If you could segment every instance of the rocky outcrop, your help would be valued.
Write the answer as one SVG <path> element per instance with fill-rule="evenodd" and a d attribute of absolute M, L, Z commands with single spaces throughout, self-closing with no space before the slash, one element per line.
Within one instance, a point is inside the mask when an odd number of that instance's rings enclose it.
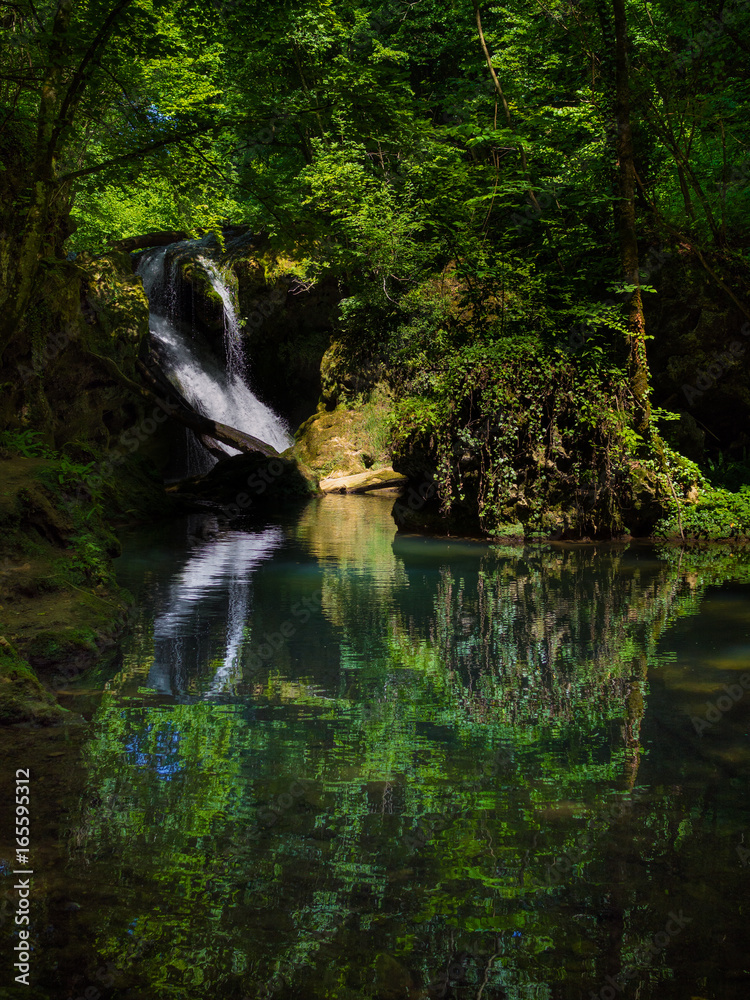
<path fill-rule="evenodd" d="M 390 466 L 389 446 L 390 442 L 389 422 L 393 403 L 385 393 L 375 394 L 371 400 L 356 407 L 339 408 L 331 411 L 320 409 L 307 419 L 299 428 L 295 436 L 294 455 L 303 466 L 310 469 L 321 480 L 360 474 L 376 467 Z"/>
<path fill-rule="evenodd" d="M 99 358 L 106 357 L 128 377 L 135 377 L 135 363 L 148 334 L 148 305 L 140 280 L 133 274 L 130 256 L 121 253 L 93 259 L 79 255 L 76 262 L 62 261 L 48 269 L 26 322 L 25 333 L 10 345 L 3 358 L 3 373 L 12 377 L 0 401 L 0 427 L 23 429 L 30 426 L 50 445 L 59 449 L 70 442 L 85 442 L 87 446 L 106 450 L 112 441 L 140 417 L 137 399 L 103 368 Z"/>
<path fill-rule="evenodd" d="M 222 460 L 205 475 L 184 480 L 168 488 L 169 495 L 188 508 L 218 506 L 226 517 L 232 518 L 283 503 L 304 501 L 316 493 L 311 474 L 304 475 L 294 458 L 288 453 L 269 459 L 257 454 L 238 455 Z"/>
<path fill-rule="evenodd" d="M 138 359 L 148 340 L 148 306 L 140 279 L 134 275 L 129 254 L 116 253 L 96 258 L 79 255 L 76 261 L 58 261 L 47 266 L 23 328 L 3 356 L 2 376 L 6 391 L 0 395 L 0 482 L 0 648 L 0 721 L 46 723 L 68 719 L 44 686 L 60 691 L 110 649 L 126 615 L 127 599 L 113 581 L 112 562 L 120 547 L 104 521 L 110 524 L 164 512 L 170 508 L 150 457 L 158 454 L 163 411 L 154 416 L 155 404 L 127 386 L 137 380 Z"/>
<path fill-rule="evenodd" d="M 296 275 L 294 262 L 270 257 L 246 257 L 235 258 L 231 265 L 237 276 L 240 310 L 243 318 L 248 355 L 251 359 L 250 380 L 253 388 L 260 391 L 264 400 L 287 420 L 295 428 L 316 409 L 321 395 L 321 361 L 329 346 L 342 292 L 334 279 L 324 279 L 314 284 L 306 282 Z"/>
<path fill-rule="evenodd" d="M 393 446 L 393 468 L 408 477 L 416 499 L 402 515 L 412 529 L 437 530 L 505 538 L 609 539 L 633 534 L 649 535 L 668 507 L 669 487 L 655 471 L 652 460 L 639 460 L 627 419 L 627 384 L 615 377 L 596 378 L 565 360 L 533 347 L 506 349 L 501 346 L 475 355 L 471 366 L 460 360 L 447 371 L 431 397 L 406 398 L 397 410 L 397 430 Z"/>

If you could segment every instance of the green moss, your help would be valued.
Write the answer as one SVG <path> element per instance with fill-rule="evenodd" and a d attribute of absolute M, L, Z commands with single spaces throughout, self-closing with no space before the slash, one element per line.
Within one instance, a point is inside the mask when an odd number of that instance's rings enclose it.
<path fill-rule="evenodd" d="M 359 400 L 347 407 L 340 407 L 332 411 L 320 410 L 303 423 L 295 436 L 294 456 L 320 478 L 332 475 L 353 475 L 377 466 L 390 464 L 390 447 L 393 404 L 388 394 L 381 387 L 367 398 Z"/>
<path fill-rule="evenodd" d="M 5 725 L 30 722 L 41 725 L 49 725 L 74 719 L 71 713 L 57 705 L 54 697 L 45 690 L 29 665 L 20 655 L 12 643 L 0 635 L 0 725 Z"/>
<path fill-rule="evenodd" d="M 31 659 L 53 662 L 61 662 L 81 652 L 96 654 L 98 650 L 96 639 L 96 634 L 91 628 L 73 627 L 51 630 L 40 630 L 27 645 L 27 654 Z"/>
<path fill-rule="evenodd" d="M 625 533 L 624 511 L 647 532 L 665 508 L 662 493 L 654 489 L 653 469 L 637 459 L 640 442 L 627 421 L 627 389 L 623 376 L 614 370 L 579 370 L 567 359 L 530 344 L 500 342 L 495 345 L 464 348 L 449 355 L 439 369 L 423 381 L 423 391 L 400 399 L 394 419 L 393 467 L 414 481 L 435 480 L 442 514 L 447 520 L 472 520 L 475 531 L 492 536 L 612 537 Z"/>
<path fill-rule="evenodd" d="M 127 601 L 113 582 L 111 558 L 120 545 L 102 521 L 100 506 L 92 502 L 88 507 L 74 491 L 81 488 L 80 471 L 61 458 L 26 458 L 18 456 L 0 463 L 3 486 L 0 496 L 0 510 L 6 530 L 0 540 L 0 630 L 5 636 L 5 677 L 0 718 L 5 721 L 57 721 L 60 717 L 53 697 L 47 694 L 31 668 L 54 671 L 72 664 L 79 670 L 94 662 L 122 625 Z M 13 650 L 13 664 L 8 660 Z"/>

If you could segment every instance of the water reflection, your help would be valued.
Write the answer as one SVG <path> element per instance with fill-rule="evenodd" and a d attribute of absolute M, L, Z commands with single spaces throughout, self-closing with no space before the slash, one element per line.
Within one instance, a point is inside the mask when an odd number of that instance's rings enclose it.
<path fill-rule="evenodd" d="M 219 535 L 215 524 L 206 518 L 200 526 L 203 537 L 191 534 L 187 562 L 168 580 L 163 595 L 156 593 L 151 605 L 153 620 L 153 658 L 145 685 L 160 693 L 184 696 L 210 671 L 204 695 L 209 698 L 227 692 L 241 676 L 241 650 L 247 639 L 247 625 L 250 612 L 253 573 L 283 542 L 283 533 L 278 527 L 252 532 L 226 532 Z"/>
<path fill-rule="evenodd" d="M 748 700 L 742 699 L 700 737 L 691 722 L 699 702 L 737 678 L 750 639 L 749 560 L 735 556 L 661 556 L 646 547 L 504 549 L 464 542 L 395 536 L 388 500 L 332 497 L 310 504 L 299 516 L 228 533 L 195 522 L 174 538 L 141 536 L 128 541 L 120 576 L 139 596 L 138 615 L 119 670 L 102 693 L 80 765 L 82 788 L 66 838 L 67 878 L 85 907 L 75 913 L 64 946 L 44 949 L 43 984 L 50 997 L 84 994 L 83 966 L 113 964 L 110 996 L 204 998 L 484 998 L 563 1000 L 620 995 L 649 1000 L 746 996 L 746 940 L 740 905 L 750 880 L 737 848 L 748 839 Z"/>

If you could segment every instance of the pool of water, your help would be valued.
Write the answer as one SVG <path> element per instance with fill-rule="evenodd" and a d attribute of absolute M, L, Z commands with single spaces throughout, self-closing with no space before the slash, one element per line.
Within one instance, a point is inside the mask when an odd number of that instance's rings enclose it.
<path fill-rule="evenodd" d="M 506 547 L 465 540 L 397 535 L 386 497 L 328 497 L 231 531 L 205 516 L 127 534 L 117 574 L 137 600 L 119 654 L 62 696 L 88 723 L 50 732 L 19 730 L 1 733 L 3 802 L 10 802 L 13 767 L 32 769 L 31 987 L 9 986 L 7 995 L 37 998 L 232 1000 L 267 998 L 542 1000 L 628 997 L 638 1000 L 731 1000 L 750 995 L 750 959 L 744 908 L 750 898 L 750 696 L 750 558 L 720 548 L 692 555 L 643 545 Z M 10 874 L 3 880 L 3 973 L 11 984 L 14 896 Z M 12 871 L 11 831 L 4 828 L 1 855 L 6 872 Z"/>

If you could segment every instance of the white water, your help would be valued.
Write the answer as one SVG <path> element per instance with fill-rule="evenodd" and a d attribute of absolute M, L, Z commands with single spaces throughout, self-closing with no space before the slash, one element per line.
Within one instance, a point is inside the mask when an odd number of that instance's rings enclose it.
<path fill-rule="evenodd" d="M 224 336 L 224 343 L 227 360 L 227 370 L 230 375 L 241 374 L 244 362 L 244 355 L 241 331 L 241 325 L 234 298 L 228 285 L 216 266 L 207 258 L 198 256 L 198 260 L 209 278 L 212 287 L 222 300 L 223 308 Z"/>
<path fill-rule="evenodd" d="M 242 378 L 243 361 L 240 322 L 231 292 L 217 268 L 203 257 L 197 258 L 223 303 L 227 366 L 220 362 L 203 338 L 195 331 L 187 329 L 176 320 L 176 283 L 178 263 L 175 256 L 169 276 L 165 275 L 166 254 L 171 248 L 165 247 L 144 254 L 137 267 L 150 303 L 150 333 L 160 348 L 163 370 L 195 409 L 214 420 L 248 433 L 282 452 L 292 444 L 292 438 L 282 420 L 253 394 Z M 205 472 L 217 461 L 188 430 L 188 476 Z M 216 443 L 229 456 L 240 453 L 228 446 Z"/>
<path fill-rule="evenodd" d="M 234 684 L 242 678 L 243 653 L 249 649 L 247 626 L 251 604 L 253 571 L 283 544 L 284 537 L 281 529 L 273 527 L 253 534 L 232 532 L 204 542 L 196 540 L 186 564 L 173 578 L 165 595 L 164 608 L 154 619 L 154 660 L 149 671 L 148 686 L 165 694 L 186 695 L 190 689 L 188 678 L 197 676 L 207 661 L 218 657 L 221 661 L 208 687 L 202 691 L 201 697 L 208 698 L 231 692 Z M 226 633 L 218 649 L 217 638 L 211 636 L 206 623 L 226 615 Z"/>

